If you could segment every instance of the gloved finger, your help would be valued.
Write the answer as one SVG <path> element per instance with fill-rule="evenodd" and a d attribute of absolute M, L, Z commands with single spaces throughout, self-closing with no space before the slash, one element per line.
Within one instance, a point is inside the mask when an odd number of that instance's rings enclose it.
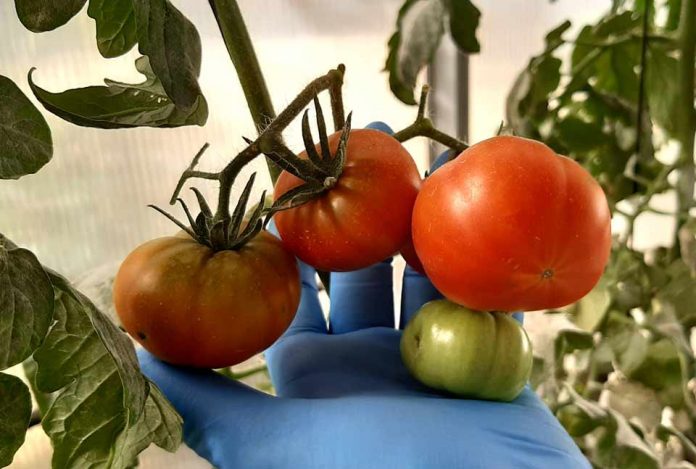
<path fill-rule="evenodd" d="M 216 461 L 211 446 L 220 430 L 217 426 L 222 421 L 230 428 L 245 429 L 254 424 L 254 417 L 263 409 L 267 412 L 275 405 L 272 397 L 254 390 L 243 384 L 225 377 L 213 371 L 208 370 L 178 367 L 162 362 L 145 350 L 140 348 L 137 352 L 142 372 L 157 385 L 184 420 L 184 439 L 189 446 L 200 455 L 217 465 L 225 461 Z M 228 434 L 229 444 L 233 442 L 234 436 Z"/>
<path fill-rule="evenodd" d="M 404 271 L 402 287 L 401 306 L 401 310 L 399 324 L 399 328 L 403 329 L 420 308 L 427 302 L 443 298 L 442 294 L 435 288 L 428 278 L 413 269 L 407 265 Z"/>
<path fill-rule="evenodd" d="M 331 274 L 331 286 L 330 332 L 335 333 L 343 333 L 370 327 L 394 327 L 393 288 L 391 258 L 381 263 L 357 271 Z M 391 135 L 394 131 L 384 122 L 377 121 L 367 124 L 366 128 L 380 131 Z"/>
<path fill-rule="evenodd" d="M 296 315 L 284 336 L 295 334 L 301 332 L 310 332 L 327 333 L 327 324 L 318 297 L 318 290 L 316 278 L 316 270 L 312 267 L 297 259 L 300 274 L 301 288 L 301 292 L 300 303 Z M 271 221 L 267 229 L 276 236 L 279 236 L 277 230 L 273 221 Z"/>
<path fill-rule="evenodd" d="M 339 334 L 372 327 L 394 327 L 392 259 L 391 258 L 364 269 L 350 272 L 331 273 L 330 310 L 330 333 Z"/>

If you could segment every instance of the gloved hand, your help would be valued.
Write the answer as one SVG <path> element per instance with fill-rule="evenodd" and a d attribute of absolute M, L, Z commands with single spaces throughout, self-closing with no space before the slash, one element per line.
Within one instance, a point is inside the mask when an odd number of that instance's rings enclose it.
<path fill-rule="evenodd" d="M 391 259 L 355 272 L 332 274 L 330 324 L 326 323 L 320 307 L 314 269 L 301 263 L 302 297 L 296 317 L 287 332 L 265 354 L 278 398 L 266 395 L 212 371 L 178 368 L 161 362 L 145 351 L 138 352 L 143 372 L 159 386 L 184 419 L 184 434 L 187 444 L 218 468 L 470 468 L 590 468 L 588 462 L 549 410 L 528 387 L 511 403 L 458 399 L 436 394 L 410 377 L 399 356 L 400 330 L 394 327 Z M 401 328 L 422 304 L 440 296 L 427 279 L 407 267 L 403 280 Z"/>

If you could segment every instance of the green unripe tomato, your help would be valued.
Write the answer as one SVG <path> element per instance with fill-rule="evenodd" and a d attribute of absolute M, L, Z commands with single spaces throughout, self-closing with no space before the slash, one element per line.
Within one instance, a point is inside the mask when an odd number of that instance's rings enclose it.
<path fill-rule="evenodd" d="M 446 300 L 437 300 L 425 304 L 409 322 L 402 336 L 400 345 L 402 360 L 413 376 L 427 386 L 461 396 L 492 400 L 509 401 L 517 397 L 529 379 L 533 362 L 531 343 L 523 328 L 510 314 L 475 311 Z"/>

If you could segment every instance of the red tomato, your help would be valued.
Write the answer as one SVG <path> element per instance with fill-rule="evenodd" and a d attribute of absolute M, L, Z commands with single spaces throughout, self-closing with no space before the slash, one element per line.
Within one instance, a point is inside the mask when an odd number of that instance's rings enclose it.
<path fill-rule="evenodd" d="M 363 129 L 351 131 L 348 139 L 345 166 L 335 186 L 304 205 L 277 213 L 275 217 L 276 226 L 285 245 L 301 260 L 319 269 L 327 271 L 348 271 L 363 268 L 380 261 L 396 253 L 408 238 L 413 205 L 420 185 L 420 177 L 414 161 L 404 147 L 394 138 L 378 130 Z M 275 186 L 275 198 L 300 185 L 304 181 L 286 172 L 282 172 Z M 333 155 L 337 150 L 341 132 L 329 136 L 329 147 Z M 304 152 L 299 157 L 308 158 Z"/>
<path fill-rule="evenodd" d="M 542 143 L 518 137 L 498 136 L 471 147 L 427 178 L 422 187 L 414 208 L 412 232 L 416 250 L 428 276 L 439 291 L 449 299 L 473 309 L 502 311 L 535 310 L 560 307 L 575 302 L 591 290 L 599 279 L 608 260 L 611 245 L 610 214 L 606 198 L 599 185 L 580 165 L 568 158 L 558 155 Z"/>
<path fill-rule="evenodd" d="M 401 248 L 400 253 L 404 259 L 407 264 L 414 270 L 422 274 L 426 274 L 425 273 L 423 266 L 415 250 L 412 238 L 409 238 L 408 242 Z"/>
<path fill-rule="evenodd" d="M 286 330 L 293 318 L 299 304 L 300 288 L 299 276 L 295 258 L 284 248 L 280 240 L 266 231 L 262 231 L 238 250 L 224 250 L 216 252 L 188 237 L 165 237 L 152 240 L 136 248 L 123 262 L 115 279 L 113 294 L 116 309 L 124 327 L 131 336 L 157 357 L 173 364 L 210 368 L 219 368 L 237 364 L 266 349 Z"/>

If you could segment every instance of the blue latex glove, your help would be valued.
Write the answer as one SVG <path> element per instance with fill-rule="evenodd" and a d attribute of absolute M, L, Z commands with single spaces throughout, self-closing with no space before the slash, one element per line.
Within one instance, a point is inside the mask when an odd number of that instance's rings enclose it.
<path fill-rule="evenodd" d="M 401 361 L 399 349 L 400 331 L 394 327 L 391 259 L 355 272 L 332 274 L 330 323 L 328 329 L 320 308 L 314 270 L 301 262 L 302 296 L 298 312 L 287 333 L 265 354 L 278 397 L 268 396 L 214 372 L 179 368 L 160 362 L 145 351 L 138 352 L 143 370 L 161 389 L 184 418 L 184 436 L 188 445 L 218 468 L 498 468 L 590 468 L 588 462 L 542 401 L 527 387 L 515 401 L 507 403 L 449 398 L 430 391 L 411 378 Z M 440 296 L 427 279 L 407 268 L 404 278 L 401 316 L 406 322 L 422 304 Z"/>

